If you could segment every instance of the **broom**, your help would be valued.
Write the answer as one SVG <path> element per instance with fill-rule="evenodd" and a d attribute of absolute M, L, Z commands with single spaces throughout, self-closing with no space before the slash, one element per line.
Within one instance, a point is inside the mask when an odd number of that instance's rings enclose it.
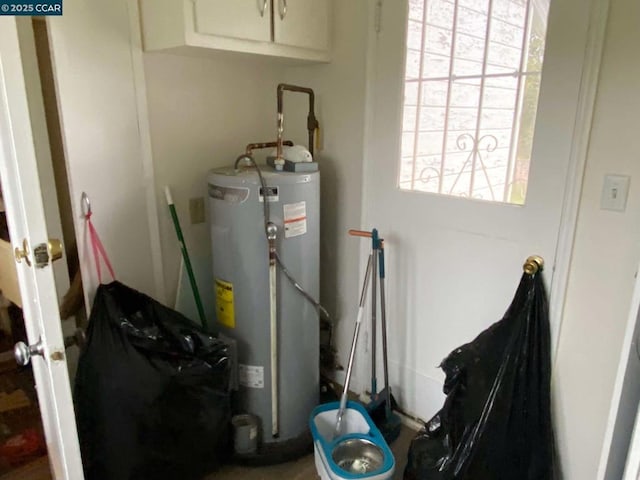
<path fill-rule="evenodd" d="M 378 393 L 375 372 L 375 350 L 378 346 L 374 343 L 372 350 L 373 354 L 372 381 L 372 388 L 370 401 L 365 406 L 368 413 L 388 443 L 392 442 L 399 436 L 401 428 L 401 421 L 399 416 L 392 411 L 397 407 L 397 403 L 391 392 L 389 385 L 386 311 L 385 292 L 385 275 L 384 240 L 378 236 L 378 232 L 375 228 L 371 231 L 349 230 L 350 235 L 363 237 L 372 239 L 372 255 L 375 261 L 376 255 L 379 263 L 378 270 L 378 275 L 380 286 L 381 326 L 383 352 L 384 386 L 383 390 Z M 372 289 L 372 327 L 375 332 L 375 306 L 375 285 Z M 375 275 L 375 269 L 372 269 L 372 275 Z"/>

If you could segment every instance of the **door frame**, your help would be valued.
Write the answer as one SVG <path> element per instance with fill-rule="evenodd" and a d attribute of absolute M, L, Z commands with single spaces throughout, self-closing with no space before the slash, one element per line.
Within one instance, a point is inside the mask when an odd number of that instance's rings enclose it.
<path fill-rule="evenodd" d="M 638 357 L 638 336 L 640 332 L 640 278 L 636 278 L 632 296 L 614 384 L 597 474 L 596 480 L 615 479 L 624 472 L 623 480 L 637 480 L 640 467 L 640 383 L 637 379 L 640 371 L 640 363 Z"/>
<path fill-rule="evenodd" d="M 555 367 L 564 314 L 564 310 L 570 273 L 581 197 L 598 87 L 611 0 L 592 1 L 589 20 L 587 46 L 584 57 L 582 80 L 580 85 L 578 106 L 565 187 L 565 196 L 563 201 L 556 254 L 552 264 L 554 277 L 550 288 L 549 303 L 552 331 L 552 367 Z M 552 368 L 552 375 L 556 369 Z"/>
<path fill-rule="evenodd" d="M 41 101 L 40 92 L 30 91 L 25 79 L 25 71 L 31 71 L 32 66 L 26 63 L 35 61 L 35 47 L 30 18 L 0 17 L 0 174 L 4 180 L 3 191 L 7 206 L 7 215 L 13 248 L 22 248 L 22 239 L 27 239 L 31 250 L 34 245 L 47 242 L 48 236 L 38 172 L 38 150 L 35 144 L 34 131 L 46 130 L 43 108 L 30 110 L 29 103 Z M 33 358 L 32 363 L 53 478 L 57 480 L 81 480 L 83 473 L 61 325 L 55 280 L 52 267 L 37 268 L 22 261 L 17 264 L 18 280 L 23 301 L 23 310 L 29 343 L 35 344 L 42 338 L 43 354 Z"/>

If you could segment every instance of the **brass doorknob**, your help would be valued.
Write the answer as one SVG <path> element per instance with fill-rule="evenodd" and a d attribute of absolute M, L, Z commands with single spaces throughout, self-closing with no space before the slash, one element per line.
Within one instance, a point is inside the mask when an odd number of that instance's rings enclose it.
<path fill-rule="evenodd" d="M 63 255 L 63 246 L 62 242 L 58 239 L 53 238 L 48 240 L 47 247 L 49 253 L 50 261 L 52 262 L 61 259 Z"/>
<path fill-rule="evenodd" d="M 529 275 L 533 275 L 544 268 L 544 260 L 541 256 L 534 255 L 527 258 L 523 266 L 523 271 Z"/>
<path fill-rule="evenodd" d="M 60 259 L 63 255 L 63 243 L 58 239 L 53 238 L 48 240 L 46 244 L 44 243 L 35 246 L 33 250 L 33 256 L 36 267 L 40 268 L 44 268 L 52 262 Z M 28 242 L 25 238 L 21 250 L 19 247 L 15 247 L 14 254 L 17 262 L 20 263 L 23 259 L 27 265 L 31 267 L 31 254 Z"/>
<path fill-rule="evenodd" d="M 25 238 L 22 245 L 22 249 L 15 247 L 14 252 L 15 257 L 17 262 L 20 263 L 24 259 L 26 264 L 30 267 L 31 265 L 29 245 L 27 239 Z"/>
<path fill-rule="evenodd" d="M 33 254 L 35 261 L 36 268 L 43 268 L 51 264 L 52 262 L 62 258 L 63 250 L 62 242 L 58 239 L 50 239 L 45 243 L 40 244 L 34 247 Z"/>

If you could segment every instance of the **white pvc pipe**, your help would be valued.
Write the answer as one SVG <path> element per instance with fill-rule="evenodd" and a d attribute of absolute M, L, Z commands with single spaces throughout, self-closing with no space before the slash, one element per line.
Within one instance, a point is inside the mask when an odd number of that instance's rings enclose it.
<path fill-rule="evenodd" d="M 276 250 L 277 228 L 274 223 L 268 221 L 266 229 L 269 253 L 269 289 L 270 311 L 270 338 L 271 360 L 271 396 L 272 418 L 272 435 L 274 438 L 279 436 L 279 414 L 278 367 L 278 348 L 277 297 L 277 288 L 276 277 L 277 273 Z M 268 200 L 265 193 L 265 203 Z"/>
<path fill-rule="evenodd" d="M 269 267 L 270 299 L 270 332 L 271 354 L 271 383 L 272 417 L 272 436 L 276 438 L 279 434 L 278 401 L 278 356 L 277 333 L 277 312 L 276 281 L 276 263 L 272 260 Z"/>

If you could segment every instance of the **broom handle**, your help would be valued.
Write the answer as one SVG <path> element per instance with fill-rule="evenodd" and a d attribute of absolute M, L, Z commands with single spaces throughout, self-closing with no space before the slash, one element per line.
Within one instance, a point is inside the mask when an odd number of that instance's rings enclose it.
<path fill-rule="evenodd" d="M 383 353 L 384 382 L 386 395 L 385 406 L 386 418 L 389 419 L 391 412 L 391 395 L 389 387 L 388 374 L 388 358 L 387 335 L 386 312 L 385 289 L 385 273 L 384 250 L 384 242 L 381 241 L 378 253 L 379 257 L 380 294 L 381 312 L 381 328 Z"/>
<path fill-rule="evenodd" d="M 202 327 L 207 331 L 207 322 L 193 270 L 180 224 L 170 190 L 168 186 L 165 186 L 165 194 L 167 202 L 173 222 L 177 237 L 178 238 L 184 262 L 188 275 Z"/>

